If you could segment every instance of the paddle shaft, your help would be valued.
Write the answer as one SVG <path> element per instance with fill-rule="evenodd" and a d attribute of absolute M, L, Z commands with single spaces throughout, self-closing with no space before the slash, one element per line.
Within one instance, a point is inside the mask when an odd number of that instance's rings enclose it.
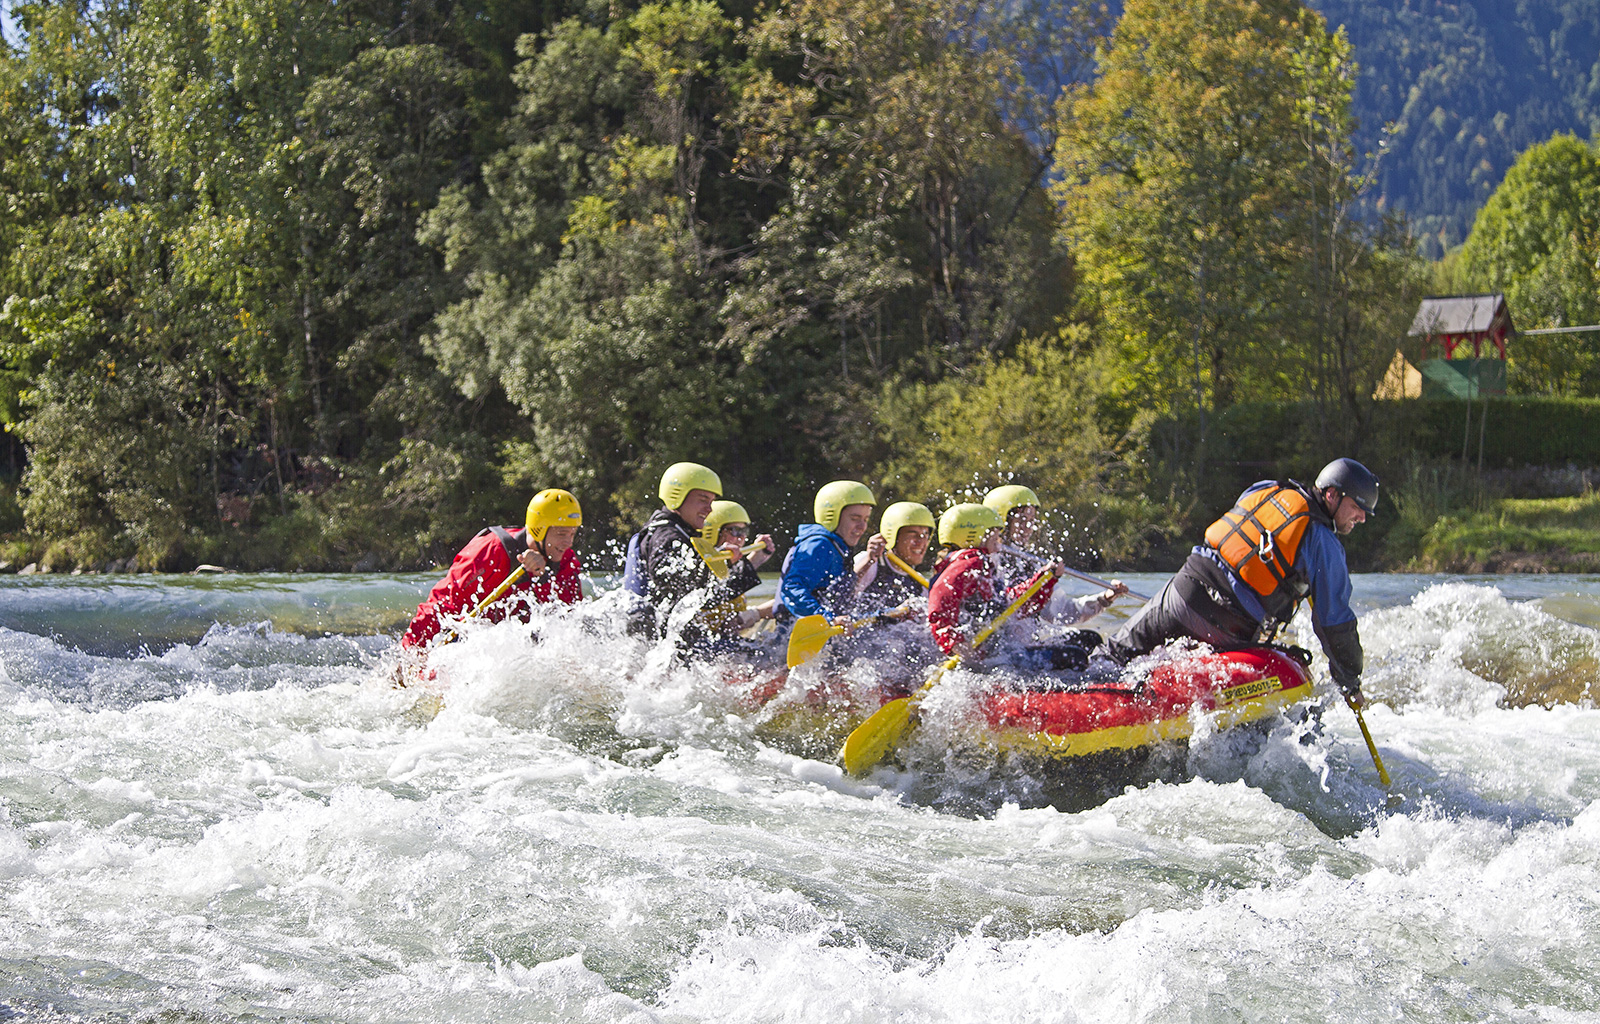
<path fill-rule="evenodd" d="M 1064 573 L 1094 585 L 1108 589 L 1114 589 L 1114 585 L 1108 581 L 1063 565 L 1062 569 Z M 1002 550 L 1009 554 L 1031 559 L 1038 563 L 1050 562 L 1050 559 L 1009 545 L 1002 545 Z M 1142 601 L 1150 601 L 1150 597 L 1135 591 L 1127 590 L 1128 595 Z"/>
<path fill-rule="evenodd" d="M 915 569 L 902 559 L 892 550 L 886 549 L 884 555 L 891 565 L 907 575 L 925 589 L 931 588 L 930 581 L 923 576 Z"/>
<path fill-rule="evenodd" d="M 1348 701 L 1354 714 L 1371 756 L 1380 779 L 1386 790 L 1391 788 L 1391 779 L 1383 763 L 1371 734 L 1365 721 L 1360 707 Z"/>
<path fill-rule="evenodd" d="M 477 617 L 480 613 L 499 599 L 525 574 L 525 568 L 519 563 L 516 569 L 492 592 L 468 613 L 469 618 Z"/>
<path fill-rule="evenodd" d="M 832 637 L 870 625 L 898 621 L 895 614 L 908 610 L 909 605 L 903 605 L 895 610 L 841 624 L 831 623 L 822 615 L 807 616 L 797 619 L 792 626 L 786 659 L 789 668 L 794 668 L 814 658 Z"/>

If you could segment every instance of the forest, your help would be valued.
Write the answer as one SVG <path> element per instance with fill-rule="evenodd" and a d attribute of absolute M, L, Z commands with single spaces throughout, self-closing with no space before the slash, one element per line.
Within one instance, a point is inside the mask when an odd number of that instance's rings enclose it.
<path fill-rule="evenodd" d="M 514 522 L 532 490 L 567 486 L 585 503 L 584 549 L 602 553 L 646 516 L 661 468 L 681 458 L 704 462 L 778 536 L 800 521 L 819 482 L 857 476 L 888 500 L 941 501 L 1014 478 L 1046 498 L 1062 544 L 1091 565 L 1159 561 L 1221 500 L 1269 468 L 1221 427 L 1264 403 L 1294 403 L 1294 437 L 1275 439 L 1281 463 L 1307 473 L 1331 455 L 1354 454 L 1398 474 L 1418 469 L 1370 397 L 1425 292 L 1522 280 L 1544 323 L 1585 315 L 1562 290 L 1597 240 L 1590 185 L 1574 186 L 1570 214 L 1541 242 L 1484 232 L 1435 265 L 1411 222 L 1379 202 L 1352 98 L 1368 87 L 1347 33 L 1293 0 L 1133 0 L 1117 9 L 1066 0 L 543 1 L 35 0 L 10 4 L 15 29 L 0 55 L 0 320 L 0 558 L 54 568 L 404 569 L 435 565 L 487 522 Z M 1589 364 L 1554 344 L 1529 361 L 1527 391 L 1567 397 L 1594 394 Z M 1553 175 L 1594 167 L 1590 144 L 1565 135 L 1551 142 Z M 1483 209 L 1512 208 L 1521 161 Z"/>
<path fill-rule="evenodd" d="M 1435 260 L 1467 239 L 1478 211 L 1522 152 L 1561 133 L 1590 138 L 1600 129 L 1600 14 L 1592 0 L 1383 0 L 1314 0 L 1313 6 L 1347 33 L 1360 67 L 1351 99 L 1359 124 L 1354 136 L 1356 149 L 1367 157 L 1370 183 L 1360 203 L 1364 217 L 1385 210 L 1404 210 L 1422 252 Z"/>

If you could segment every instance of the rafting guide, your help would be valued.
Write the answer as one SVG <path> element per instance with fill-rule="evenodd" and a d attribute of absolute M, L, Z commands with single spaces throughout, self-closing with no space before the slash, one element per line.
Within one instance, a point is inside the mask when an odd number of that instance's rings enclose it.
<path fill-rule="evenodd" d="M 1120 665 L 1177 638 L 1190 637 L 1221 651 L 1272 642 L 1304 599 L 1310 602 L 1314 630 L 1329 661 L 1331 677 L 1353 708 L 1364 704 L 1359 682 L 1364 662 L 1355 613 L 1350 605 L 1351 585 L 1344 547 L 1338 540 L 1374 514 L 1380 484 L 1373 473 L 1357 461 L 1343 457 L 1324 466 L 1311 489 L 1293 480 L 1256 482 L 1242 494 L 1233 508 L 1212 524 L 1179 571 L 1144 608 L 1110 638 L 1099 653 Z"/>

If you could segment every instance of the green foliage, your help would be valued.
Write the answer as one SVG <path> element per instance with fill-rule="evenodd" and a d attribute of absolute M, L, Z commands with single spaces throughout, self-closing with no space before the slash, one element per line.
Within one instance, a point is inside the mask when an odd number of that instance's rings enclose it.
<path fill-rule="evenodd" d="M 1384 211 L 1403 211 L 1415 225 L 1426 255 L 1434 259 L 1463 242 L 1477 212 L 1522 152 L 1562 131 L 1592 136 L 1600 127 L 1600 22 L 1588 0 L 1520 0 L 1516 3 L 1426 0 L 1398 4 L 1351 0 L 1314 0 L 1330 24 L 1346 29 L 1361 65 L 1353 97 L 1360 124 L 1355 140 L 1358 152 L 1371 155 L 1372 186 L 1359 205 L 1370 218 Z"/>
<path fill-rule="evenodd" d="M 159 0 L 132 5 L 15 4 L 28 46 L 0 56 L 0 135 L 10 141 L 0 174 L 0 414 L 28 443 L 27 528 L 69 554 L 137 550 L 144 564 L 179 566 L 228 543 L 243 521 L 256 533 L 309 498 L 345 486 L 377 506 L 415 500 L 412 481 L 395 494 L 353 486 L 411 444 L 450 449 L 458 465 L 494 450 L 477 432 L 515 432 L 503 403 L 463 404 L 420 350 L 419 336 L 452 293 L 439 259 L 415 240 L 417 220 L 470 166 L 474 136 L 467 91 L 481 80 L 469 69 L 491 55 L 454 35 L 442 8 L 381 2 L 346 9 L 282 0 Z M 497 466 L 462 468 L 448 484 L 433 475 L 428 518 L 460 531 L 482 502 L 474 488 L 499 477 Z M 392 536 L 380 524 L 365 540 L 372 549 L 416 550 L 411 538 Z"/>
<path fill-rule="evenodd" d="M 1424 399 L 1377 403 L 1372 407 L 1365 433 L 1366 454 L 1387 468 L 1399 469 L 1411 455 L 1427 460 L 1457 460 L 1475 466 L 1481 460 L 1485 468 L 1600 464 L 1600 400 L 1512 397 L 1469 402 L 1450 399 Z M 1325 428 L 1316 402 L 1235 405 L 1217 424 L 1217 452 L 1226 451 L 1232 460 L 1277 473 L 1306 470 L 1298 462 L 1320 466 L 1324 460 L 1346 454 L 1363 455 Z"/>
<path fill-rule="evenodd" d="M 1505 293 L 1519 329 L 1600 324 L 1600 160 L 1592 146 L 1562 134 L 1525 151 L 1481 210 L 1459 255 L 1460 273 L 1486 288 Z M 1600 395 L 1600 361 L 1592 335 L 1520 335 L 1512 345 L 1509 387 L 1520 394 Z"/>
<path fill-rule="evenodd" d="M 875 448 L 870 401 L 879 381 L 900 371 L 924 378 L 1012 345 L 1025 330 L 1048 329 L 1068 298 L 1065 259 L 1053 242 L 1054 214 L 1042 185 L 1043 155 L 1004 115 L 1028 106 L 1023 43 L 1037 40 L 996 9 L 941 0 L 900 6 L 818 0 L 775 8 L 743 22 L 705 1 L 645 5 L 600 24 L 574 18 L 521 45 L 527 58 L 514 73 L 523 95 L 506 131 L 511 143 L 485 163 L 482 185 L 446 190 L 423 230 L 468 294 L 438 316 L 426 346 L 469 398 L 503 394 L 533 425 L 529 440 L 509 447 L 514 478 L 556 481 L 583 494 L 595 522 L 628 530 L 648 511 L 660 468 L 682 457 L 711 461 L 742 499 L 798 512 L 815 483 L 868 459 Z"/>
<path fill-rule="evenodd" d="M 1558 567 L 1565 571 L 1592 572 L 1600 567 L 1600 496 L 1592 492 L 1573 497 L 1536 499 L 1485 499 L 1473 507 L 1449 509 L 1429 523 L 1421 533 L 1408 566 L 1417 571 L 1494 571 L 1520 568 L 1524 563 Z"/>
<path fill-rule="evenodd" d="M 1401 312 L 1390 299 L 1411 278 L 1403 238 L 1361 235 L 1347 214 L 1357 186 L 1351 172 L 1349 92 L 1352 69 L 1348 44 L 1299 3 L 1192 0 L 1179 3 L 1131 1 L 1099 60 L 1099 78 L 1070 92 L 1060 105 L 1061 137 L 1055 152 L 1064 176 L 1056 189 L 1067 215 L 1065 231 L 1084 277 L 1083 306 L 1121 367 L 1111 386 L 1123 404 L 1175 413 L 1185 405 L 1196 414 L 1199 449 L 1204 451 L 1209 418 L 1236 402 L 1305 393 L 1330 406 L 1329 417 L 1355 417 L 1389 354 Z"/>
<path fill-rule="evenodd" d="M 395 567 L 441 561 L 486 521 L 514 522 L 531 488 L 567 485 L 586 503 L 588 546 L 634 527 L 651 505 L 660 468 L 684 457 L 707 462 L 769 523 L 801 517 L 819 481 L 876 471 L 887 494 L 935 500 L 1022 478 L 1057 511 L 1061 544 L 1085 558 L 1139 559 L 1184 538 L 1247 474 L 1368 449 L 1396 466 L 1409 446 L 1456 455 L 1462 420 L 1450 409 L 1376 410 L 1368 397 L 1414 308 L 1423 272 L 1399 226 L 1358 229 L 1349 44 L 1292 0 L 1135 0 L 1107 42 L 1103 6 L 1071 0 L 848 0 L 627 2 L 155 0 L 70 4 L 31 0 L 13 6 L 26 46 L 0 49 L 0 420 L 27 448 L 18 492 L 0 494 L 0 530 L 59 567 L 133 558 L 146 567 Z M 1528 307 L 1576 315 L 1592 253 L 1587 214 L 1553 234 L 1526 286 Z M 1586 452 L 1583 415 L 1559 411 L 1521 452 Z M 1584 373 L 1548 357 L 1544 373 L 1570 390 Z M 1520 405 L 1491 403 L 1490 423 L 1520 421 Z M 1512 457 L 1491 431 L 1485 463 Z"/>
<path fill-rule="evenodd" d="M 1457 463 L 1419 459 L 1408 462 L 1398 478 L 1384 482 L 1389 505 L 1394 510 L 1393 523 L 1387 525 L 1383 548 L 1388 564 L 1421 568 L 1432 557 L 1430 535 L 1449 519 L 1473 515 L 1490 501 L 1477 474 Z"/>
<path fill-rule="evenodd" d="M 1151 545 L 1168 539 L 1152 524 L 1173 522 L 1175 509 L 1147 498 L 1150 481 L 1142 457 L 1152 416 L 1145 414 L 1125 432 L 1111 435 L 1100 424 L 1095 410 L 1106 370 L 1083 352 L 1084 333 L 1080 328 L 1056 339 L 1025 341 L 1012 356 L 978 362 L 965 373 L 931 385 L 895 382 L 886 387 L 880 413 L 890 455 L 875 473 L 890 499 L 906 498 L 941 505 L 951 501 L 979 500 L 990 487 L 1009 482 L 1026 483 L 1039 494 L 1048 512 L 1054 545 L 1088 563 L 1106 559 L 1123 563 L 1146 556 Z"/>

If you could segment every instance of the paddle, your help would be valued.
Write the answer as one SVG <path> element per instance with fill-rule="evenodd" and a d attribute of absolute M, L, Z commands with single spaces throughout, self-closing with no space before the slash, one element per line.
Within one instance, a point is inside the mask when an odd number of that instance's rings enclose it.
<path fill-rule="evenodd" d="M 1346 700 L 1354 714 L 1382 784 L 1387 792 L 1386 804 L 1391 809 L 1397 807 L 1403 798 L 1392 791 L 1391 779 L 1383 763 L 1364 718 L 1361 708 L 1347 697 Z"/>
<path fill-rule="evenodd" d="M 467 613 L 466 618 L 475 618 L 488 607 L 501 598 L 525 573 L 525 568 L 519 563 L 516 569 L 493 591 Z M 455 641 L 460 638 L 459 634 L 450 629 L 449 635 L 439 642 L 441 646 Z"/>
<path fill-rule="evenodd" d="M 886 612 L 844 624 L 833 624 L 824 615 L 813 615 L 797 618 L 791 630 L 786 659 L 789 668 L 793 668 L 812 660 L 832 637 L 848 631 L 874 624 L 886 624 L 900 620 L 895 617 L 897 612 L 904 610 L 904 606 L 892 612 Z"/>
<path fill-rule="evenodd" d="M 885 549 L 884 554 L 887 560 L 896 568 L 907 575 L 925 589 L 931 588 L 930 582 L 915 569 L 898 556 L 893 550 Z"/>
<path fill-rule="evenodd" d="M 468 613 L 468 618 L 476 617 L 484 610 L 499 599 L 525 574 L 525 568 L 519 563 L 516 569 L 493 591 Z"/>
<path fill-rule="evenodd" d="M 703 557 L 707 562 L 713 561 L 728 560 L 734 557 L 732 553 L 723 549 L 718 549 Z M 754 542 L 739 549 L 740 558 L 765 547 L 762 542 Z"/>
<path fill-rule="evenodd" d="M 859 777 L 880 762 L 890 749 L 899 743 L 908 727 L 911 713 L 945 674 L 960 663 L 961 655 L 957 654 L 938 666 L 914 695 L 886 703 L 852 732 L 846 740 L 840 755 L 846 773 Z M 974 638 L 972 649 L 977 650 L 1014 613 L 1035 596 L 1051 576 L 1041 572 L 1030 584 L 1027 589 Z"/>
<path fill-rule="evenodd" d="M 1108 589 L 1114 589 L 1113 583 L 1063 565 L 1061 569 L 1064 573 L 1094 585 Z M 1030 559 L 1038 563 L 1047 562 L 1051 559 L 1008 545 L 1002 545 L 1002 550 L 1006 553 Z M 1151 597 L 1129 589 L 1128 595 L 1142 601 L 1150 601 Z"/>

